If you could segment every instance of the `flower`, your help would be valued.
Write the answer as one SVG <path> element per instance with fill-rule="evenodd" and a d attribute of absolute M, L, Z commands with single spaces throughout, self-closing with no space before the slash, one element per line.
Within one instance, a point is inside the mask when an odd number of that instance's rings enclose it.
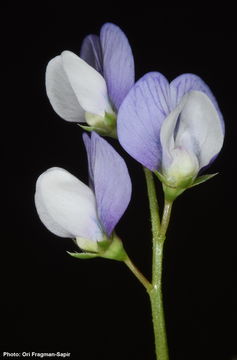
<path fill-rule="evenodd" d="M 35 203 L 39 217 L 46 227 L 49 230 L 57 236 L 76 239 L 77 245 L 83 250 L 96 253 L 100 250 L 98 246 L 101 242 L 110 245 L 113 235 L 113 230 L 128 206 L 131 195 L 131 182 L 125 162 L 109 143 L 100 137 L 96 133 L 92 132 L 91 138 L 86 134 L 83 135 L 84 142 L 87 152 L 89 168 L 90 187 L 81 182 L 81 181 L 64 169 L 55 167 L 49 169 L 39 176 L 36 184 Z"/>
<path fill-rule="evenodd" d="M 46 90 L 48 97 L 55 112 L 65 120 L 78 123 L 85 122 L 90 126 L 84 128 L 87 130 L 95 130 L 103 135 L 116 136 L 116 114 L 124 98 L 134 83 L 134 64 L 132 52 L 126 36 L 119 27 L 111 23 L 107 23 L 102 26 L 100 36 L 94 35 L 88 35 L 84 40 L 81 48 L 80 57 L 69 51 L 63 51 L 61 55 L 55 57 L 48 63 L 46 71 Z"/>
<path fill-rule="evenodd" d="M 193 74 L 184 74 L 176 78 L 169 84 L 168 80 L 161 74 L 157 72 L 147 74 L 140 79 L 129 92 L 119 110 L 118 117 L 118 137 L 121 144 L 129 154 L 146 167 L 156 173 L 168 187 L 177 188 L 185 188 L 193 184 L 199 172 L 211 163 L 215 159 L 222 147 L 224 138 L 224 122 L 217 103 L 209 87 L 197 76 Z"/>

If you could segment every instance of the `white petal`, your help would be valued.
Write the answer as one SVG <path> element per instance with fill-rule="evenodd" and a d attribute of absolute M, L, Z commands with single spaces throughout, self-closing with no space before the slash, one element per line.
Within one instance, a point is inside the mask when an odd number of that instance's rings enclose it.
<path fill-rule="evenodd" d="M 75 122 L 85 122 L 84 115 L 84 111 L 79 103 L 77 98 L 72 88 L 65 72 L 62 65 L 62 60 L 61 56 L 57 56 L 50 61 L 47 66 L 46 71 L 46 91 L 51 104 L 56 113 L 65 120 Z"/>
<path fill-rule="evenodd" d="M 97 216 L 96 209 L 95 197 L 91 189 L 75 177 L 65 170 L 60 168 L 51 168 L 42 174 L 38 179 L 36 185 L 35 202 L 37 211 L 41 220 L 48 229 L 55 234 L 62 237 L 68 237 L 72 238 L 81 237 L 94 241 L 102 240 L 103 236 Z"/>
<path fill-rule="evenodd" d="M 162 124 L 160 134 L 160 138 L 162 149 L 162 168 L 164 169 L 168 169 L 173 159 L 173 154 L 172 154 L 175 147 L 174 136 L 176 126 L 178 118 L 185 104 L 187 97 L 187 95 L 185 95 L 182 100 L 179 104 L 165 119 Z"/>
<path fill-rule="evenodd" d="M 196 153 L 199 160 L 200 169 L 208 164 L 214 156 L 218 154 L 222 147 L 224 138 L 223 128 L 217 111 L 215 107 L 207 95 L 199 91 L 191 91 L 188 95 L 188 97 L 182 110 L 180 116 L 180 121 L 178 130 L 175 141 L 176 147 L 185 146 Z"/>
<path fill-rule="evenodd" d="M 106 84 L 104 78 L 98 72 L 79 57 L 73 53 L 69 51 L 64 51 L 61 56 L 62 56 L 63 66 L 72 87 L 75 93 L 80 104 L 86 112 L 89 112 L 97 115 L 104 116 L 105 112 L 111 113 L 112 109 L 109 101 Z"/>
<path fill-rule="evenodd" d="M 198 159 L 200 169 L 209 163 L 214 156 L 217 155 L 223 145 L 224 135 L 220 119 L 215 107 L 207 95 L 199 91 L 190 91 L 189 93 L 185 94 L 179 104 L 167 117 L 162 124 L 160 136 L 163 154 L 162 162 L 164 168 L 168 168 L 172 160 L 172 151 L 176 148 L 182 148 L 195 155 Z"/>

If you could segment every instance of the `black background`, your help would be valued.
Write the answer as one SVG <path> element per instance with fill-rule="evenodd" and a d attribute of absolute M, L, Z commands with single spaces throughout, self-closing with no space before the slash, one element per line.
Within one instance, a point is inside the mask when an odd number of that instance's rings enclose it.
<path fill-rule="evenodd" d="M 4 28 L 2 34 L 6 41 L 2 48 L 8 66 L 2 68 L 2 79 L 6 74 L 7 82 L 3 89 L 6 96 L 2 104 L 2 142 L 4 146 L 2 168 L 2 176 L 7 183 L 2 192 L 4 214 L 0 254 L 2 269 L 1 321 L 2 333 L 0 341 L 2 351 L 70 352 L 73 359 L 155 359 L 149 301 L 142 287 L 122 263 L 99 259 L 84 261 L 71 258 L 65 250 L 74 250 L 74 244 L 68 239 L 58 238 L 46 230 L 37 217 L 33 201 L 35 182 L 38 176 L 50 166 L 62 166 L 86 183 L 87 175 L 86 154 L 82 144 L 80 128 L 75 124 L 65 122 L 54 113 L 46 96 L 44 82 L 45 69 L 49 60 L 66 49 L 78 53 L 84 36 L 90 33 L 97 33 L 104 22 L 114 22 L 124 30 L 131 44 L 136 64 L 136 80 L 149 71 L 160 71 L 170 80 L 187 71 L 200 75 L 211 88 L 217 98 L 226 123 L 226 138 L 222 152 L 209 171 L 221 173 L 208 182 L 183 194 L 176 202 L 165 248 L 163 286 L 170 356 L 171 360 L 201 359 L 230 360 L 237 356 L 236 275 L 236 134 L 236 31 L 231 12 L 208 12 L 195 6 L 187 8 L 161 7 L 147 3 L 139 8 L 129 10 L 121 4 L 98 5 L 67 2 L 48 5 L 36 2 L 32 5 L 16 6 L 7 5 L 2 14 Z M 151 239 L 148 207 L 143 173 L 140 165 L 130 158 L 116 142 L 109 140 L 126 160 L 133 181 L 133 197 L 128 209 L 117 228 L 129 255 L 146 276 L 150 278 Z M 157 186 L 161 198 L 161 187 Z"/>

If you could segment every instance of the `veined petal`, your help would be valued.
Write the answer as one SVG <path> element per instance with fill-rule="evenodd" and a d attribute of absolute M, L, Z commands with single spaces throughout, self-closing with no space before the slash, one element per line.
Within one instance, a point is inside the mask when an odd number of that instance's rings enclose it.
<path fill-rule="evenodd" d="M 57 56 L 48 63 L 46 70 L 46 89 L 47 95 L 52 106 L 55 112 L 61 117 L 65 120 L 75 122 L 84 122 L 84 111 L 80 105 L 76 96 L 71 86 L 68 78 L 63 68 L 61 56 Z"/>
<path fill-rule="evenodd" d="M 133 85 L 135 77 L 134 72 L 134 61 L 131 49 L 128 41 L 125 35 L 119 27 L 111 23 L 107 23 L 102 26 L 100 34 L 101 45 L 103 54 L 103 72 L 108 88 L 109 96 L 112 102 L 118 110 L 123 100 Z"/>
<path fill-rule="evenodd" d="M 205 166 L 208 165 L 212 158 L 218 154 L 222 147 L 224 139 L 224 135 L 221 121 L 220 120 L 218 112 L 209 97 L 202 92 L 198 91 L 192 91 L 187 94 L 188 96 L 180 115 L 179 124 L 175 140 L 176 146 L 192 146 L 192 149 L 195 153 L 199 161 L 200 169 Z M 190 141 L 186 141 L 188 137 Z"/>
<path fill-rule="evenodd" d="M 95 197 L 91 189 L 67 171 L 61 168 L 51 168 L 42 174 L 38 179 L 36 184 L 35 203 L 38 214 L 41 220 L 48 229 L 55 234 L 62 237 L 68 237 L 73 238 L 80 237 L 94 241 L 99 241 L 103 239 L 103 234 L 97 217 Z"/>
<path fill-rule="evenodd" d="M 95 35 L 88 35 L 83 41 L 81 48 L 80 55 L 80 57 L 101 74 L 103 74 L 103 59 L 101 45 L 99 36 Z"/>
<path fill-rule="evenodd" d="M 112 113 L 112 109 L 110 105 L 108 97 L 106 84 L 104 78 L 93 68 L 89 65 L 83 60 L 73 53 L 69 51 L 64 51 L 61 56 L 62 56 L 62 60 L 63 66 L 71 85 L 78 100 L 83 109 L 87 112 L 102 116 L 104 116 L 105 112 Z"/>
<path fill-rule="evenodd" d="M 119 110 L 117 124 L 118 137 L 121 144 L 129 154 L 146 167 L 152 170 L 158 169 L 161 163 L 161 158 L 160 129 L 163 122 L 170 110 L 169 103 L 170 94 L 168 81 L 161 73 L 153 72 L 145 75 L 135 84 L 126 97 Z"/>
<path fill-rule="evenodd" d="M 84 138 L 84 142 L 87 138 L 86 147 L 88 152 L 89 166 L 93 179 L 98 214 L 101 224 L 102 224 L 107 235 L 110 236 L 113 230 L 128 206 L 131 196 L 131 183 L 126 164 L 119 154 L 115 151 L 111 145 L 98 135 L 92 131 L 91 139 L 89 144 L 88 138 L 85 134 Z"/>
<path fill-rule="evenodd" d="M 206 83 L 198 76 L 194 74 L 182 74 L 173 80 L 170 84 L 171 95 L 172 109 L 176 107 L 186 93 L 193 90 L 200 91 L 206 94 L 210 99 L 214 105 L 217 111 L 224 131 L 224 122 L 223 117 L 215 97 L 210 89 Z"/>

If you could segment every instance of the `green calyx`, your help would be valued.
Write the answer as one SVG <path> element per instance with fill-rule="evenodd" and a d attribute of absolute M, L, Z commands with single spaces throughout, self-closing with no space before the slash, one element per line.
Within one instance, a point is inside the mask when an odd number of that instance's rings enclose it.
<path fill-rule="evenodd" d="M 98 242 L 98 246 L 100 250 L 100 256 L 104 258 L 116 260 L 120 261 L 124 261 L 127 257 L 127 255 L 123 246 L 123 244 L 120 238 L 115 234 L 113 234 L 112 241 L 107 240 L 100 242 Z"/>
<path fill-rule="evenodd" d="M 163 189 L 165 196 L 166 200 L 171 201 L 173 201 L 186 190 L 202 183 L 203 183 L 217 175 L 217 173 L 204 175 L 194 178 L 185 179 L 177 185 L 176 184 L 172 184 L 164 175 L 157 171 L 154 171 L 154 172 L 158 178 L 162 183 Z"/>
<path fill-rule="evenodd" d="M 97 250 L 92 252 L 66 252 L 73 257 L 81 259 L 89 259 L 97 257 L 105 258 L 119 261 L 123 261 L 127 259 L 127 255 L 123 246 L 121 239 L 115 234 L 114 233 L 110 239 L 106 238 L 103 240 L 96 243 L 97 247 Z"/>
<path fill-rule="evenodd" d="M 117 139 L 117 118 L 115 113 L 105 113 L 104 117 L 89 113 L 86 112 L 85 115 L 86 120 L 88 125 L 82 125 L 78 124 L 82 129 L 87 131 L 89 132 L 94 131 L 98 133 L 99 135 L 104 136 L 112 137 Z"/>
<path fill-rule="evenodd" d="M 205 182 L 210 179 L 217 175 L 219 173 L 215 173 L 213 174 L 209 174 L 197 177 L 191 185 L 189 186 L 190 188 Z"/>

